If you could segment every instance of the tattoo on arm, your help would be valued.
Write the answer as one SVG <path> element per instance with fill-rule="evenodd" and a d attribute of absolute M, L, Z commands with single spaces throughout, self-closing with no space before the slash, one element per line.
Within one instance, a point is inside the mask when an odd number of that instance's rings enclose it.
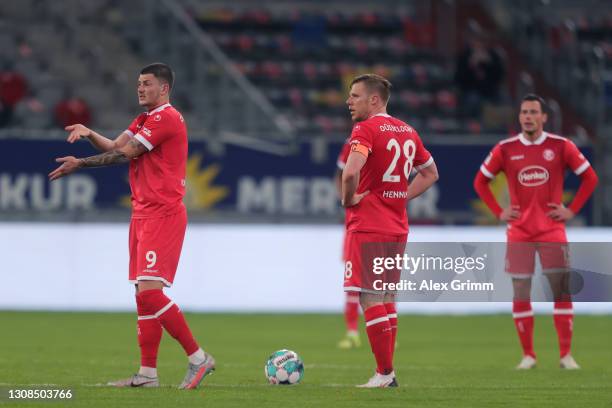
<path fill-rule="evenodd" d="M 136 150 L 138 156 L 139 155 L 140 155 L 148 151 L 148 150 L 144 144 L 133 138 L 128 142 L 129 147 L 130 147 Z"/>
<path fill-rule="evenodd" d="M 111 150 L 113 151 L 106 152 L 93 156 L 81 159 L 80 160 L 82 167 L 98 167 L 107 166 L 126 163 L 131 160 L 122 152 L 118 150 Z"/>

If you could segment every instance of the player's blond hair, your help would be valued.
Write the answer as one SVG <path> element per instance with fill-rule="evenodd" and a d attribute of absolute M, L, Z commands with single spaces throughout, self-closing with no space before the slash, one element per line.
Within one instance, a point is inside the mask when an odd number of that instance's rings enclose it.
<path fill-rule="evenodd" d="M 377 93 L 381 98 L 384 102 L 385 106 L 388 102 L 390 97 L 390 92 L 392 85 L 390 81 L 383 77 L 377 74 L 369 73 L 370 74 L 365 74 L 355 77 L 351 82 L 350 86 L 352 87 L 354 84 L 363 82 L 366 87 L 370 93 Z"/>

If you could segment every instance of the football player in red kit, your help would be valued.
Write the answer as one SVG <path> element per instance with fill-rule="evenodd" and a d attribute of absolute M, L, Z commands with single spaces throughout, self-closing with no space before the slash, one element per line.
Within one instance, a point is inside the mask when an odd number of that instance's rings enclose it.
<path fill-rule="evenodd" d="M 391 83 L 383 77 L 373 74 L 357 76 L 352 82 L 347 102 L 354 125 L 350 139 L 351 151 L 342 174 L 342 203 L 346 208 L 347 249 L 346 254 L 344 289 L 348 292 L 358 292 L 366 324 L 366 331 L 377 365 L 375 375 L 366 383 L 360 386 L 368 388 L 397 386 L 393 364 L 394 343 L 397 331 L 397 317 L 394 292 L 376 286 L 368 260 L 373 256 L 393 257 L 404 252 L 408 231 L 407 202 L 427 190 L 438 178 L 437 168 L 432 157 L 423 144 L 416 130 L 407 124 L 387 114 L 386 109 L 390 94 Z M 398 271 L 390 271 L 388 278 L 390 284 L 399 279 Z M 419 172 L 409 185 L 408 179 L 413 169 Z"/>
<path fill-rule="evenodd" d="M 523 357 L 516 369 L 530 369 L 536 366 L 536 356 L 533 346 L 533 335 L 534 319 L 530 299 L 531 281 L 534 271 L 535 254 L 538 254 L 543 272 L 549 281 L 554 298 L 554 322 L 558 337 L 560 353 L 560 367 L 567 369 L 579 369 L 578 365 L 571 354 L 571 345 L 573 325 L 573 313 L 572 300 L 569 291 L 569 259 L 565 223 L 578 213 L 595 189 L 598 179 L 589 162 L 569 139 L 548 133 L 542 130 L 547 119 L 545 102 L 541 97 L 531 94 L 524 97 L 520 107 L 519 120 L 522 131 L 519 135 L 501 141 L 495 146 L 482 165 L 474 181 L 474 189 L 498 219 L 507 222 L 506 272 L 511 276 L 514 290 L 513 317 L 523 351 Z M 508 184 L 511 205 L 504 209 L 499 206 L 489 187 L 489 182 L 500 172 L 505 172 Z M 562 203 L 564 173 L 568 169 L 581 178 L 581 184 L 569 208 Z"/>
<path fill-rule="evenodd" d="M 129 178 L 131 191 L 132 213 L 129 235 L 129 282 L 135 284 L 136 290 L 138 341 L 141 352 L 141 365 L 138 373 L 129 378 L 108 384 L 120 387 L 159 387 L 156 364 L 163 328 L 180 343 L 188 357 L 187 373 L 179 388 L 184 389 L 196 388 L 205 376 L 215 369 L 215 359 L 200 348 L 177 305 L 163 293 L 163 287 L 170 287 L 173 283 L 181 251 L 187 223 L 187 215 L 183 200 L 185 193 L 185 176 L 188 151 L 187 130 L 183 117 L 169 102 L 170 94 L 174 80 L 174 73 L 166 64 L 154 63 L 143 68 L 140 73 L 137 92 L 140 106 L 147 109 L 135 119 L 129 127 L 114 140 L 109 139 L 78 123 L 65 128 L 70 132 L 67 140 L 71 143 L 86 137 L 102 154 L 85 158 L 65 157 L 56 160 L 62 165 L 48 175 L 52 181 L 83 168 L 129 163 Z"/>

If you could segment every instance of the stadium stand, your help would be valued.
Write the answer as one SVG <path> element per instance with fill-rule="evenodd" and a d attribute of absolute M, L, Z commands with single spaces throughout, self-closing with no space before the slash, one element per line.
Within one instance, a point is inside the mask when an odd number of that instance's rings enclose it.
<path fill-rule="evenodd" d="M 442 134 L 459 133 L 500 132 L 499 128 L 474 125 L 474 118 L 464 115 L 458 110 L 457 91 L 453 81 L 453 66 L 435 48 L 436 23 L 432 16 L 418 20 L 414 7 L 406 7 L 399 13 L 392 9 L 368 10 L 322 9 L 316 15 L 302 3 L 292 10 L 261 7 L 212 7 L 194 3 L 192 12 L 202 28 L 220 45 L 242 73 L 262 89 L 275 106 L 291 118 L 302 132 L 333 133 L 345 133 L 351 128 L 346 116 L 345 97 L 347 81 L 358 73 L 372 71 L 389 77 L 400 96 L 392 101 L 390 111 L 409 112 L 409 119 L 415 127 Z"/>
<path fill-rule="evenodd" d="M 24 78 L 30 91 L 26 99 L 24 91 L 13 107 L 16 112 L 4 126 L 42 128 L 57 127 L 53 115 L 54 107 L 63 99 L 67 92 L 79 98 L 92 107 L 92 123 L 96 126 L 113 130 L 118 123 L 126 122 L 138 108 L 128 102 L 134 93 L 133 79 L 125 74 L 134 71 L 143 64 L 134 53 L 129 50 L 123 39 L 112 30 L 113 23 L 117 18 L 112 1 L 95 1 L 77 6 L 71 2 L 48 2 L 33 0 L 25 0 L 17 2 L 4 2 L 0 8 L 0 62 L 5 76 L 8 68 Z M 29 115 L 32 111 L 36 112 L 37 120 L 27 121 L 24 115 Z"/>

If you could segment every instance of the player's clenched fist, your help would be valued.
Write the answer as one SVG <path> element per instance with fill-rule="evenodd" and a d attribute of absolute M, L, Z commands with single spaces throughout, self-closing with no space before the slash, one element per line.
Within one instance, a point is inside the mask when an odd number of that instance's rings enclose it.
<path fill-rule="evenodd" d="M 81 138 L 85 138 L 90 136 L 92 132 L 89 128 L 81 124 L 74 124 L 65 127 L 65 130 L 70 132 L 67 138 L 68 143 L 73 143 L 81 139 Z"/>

